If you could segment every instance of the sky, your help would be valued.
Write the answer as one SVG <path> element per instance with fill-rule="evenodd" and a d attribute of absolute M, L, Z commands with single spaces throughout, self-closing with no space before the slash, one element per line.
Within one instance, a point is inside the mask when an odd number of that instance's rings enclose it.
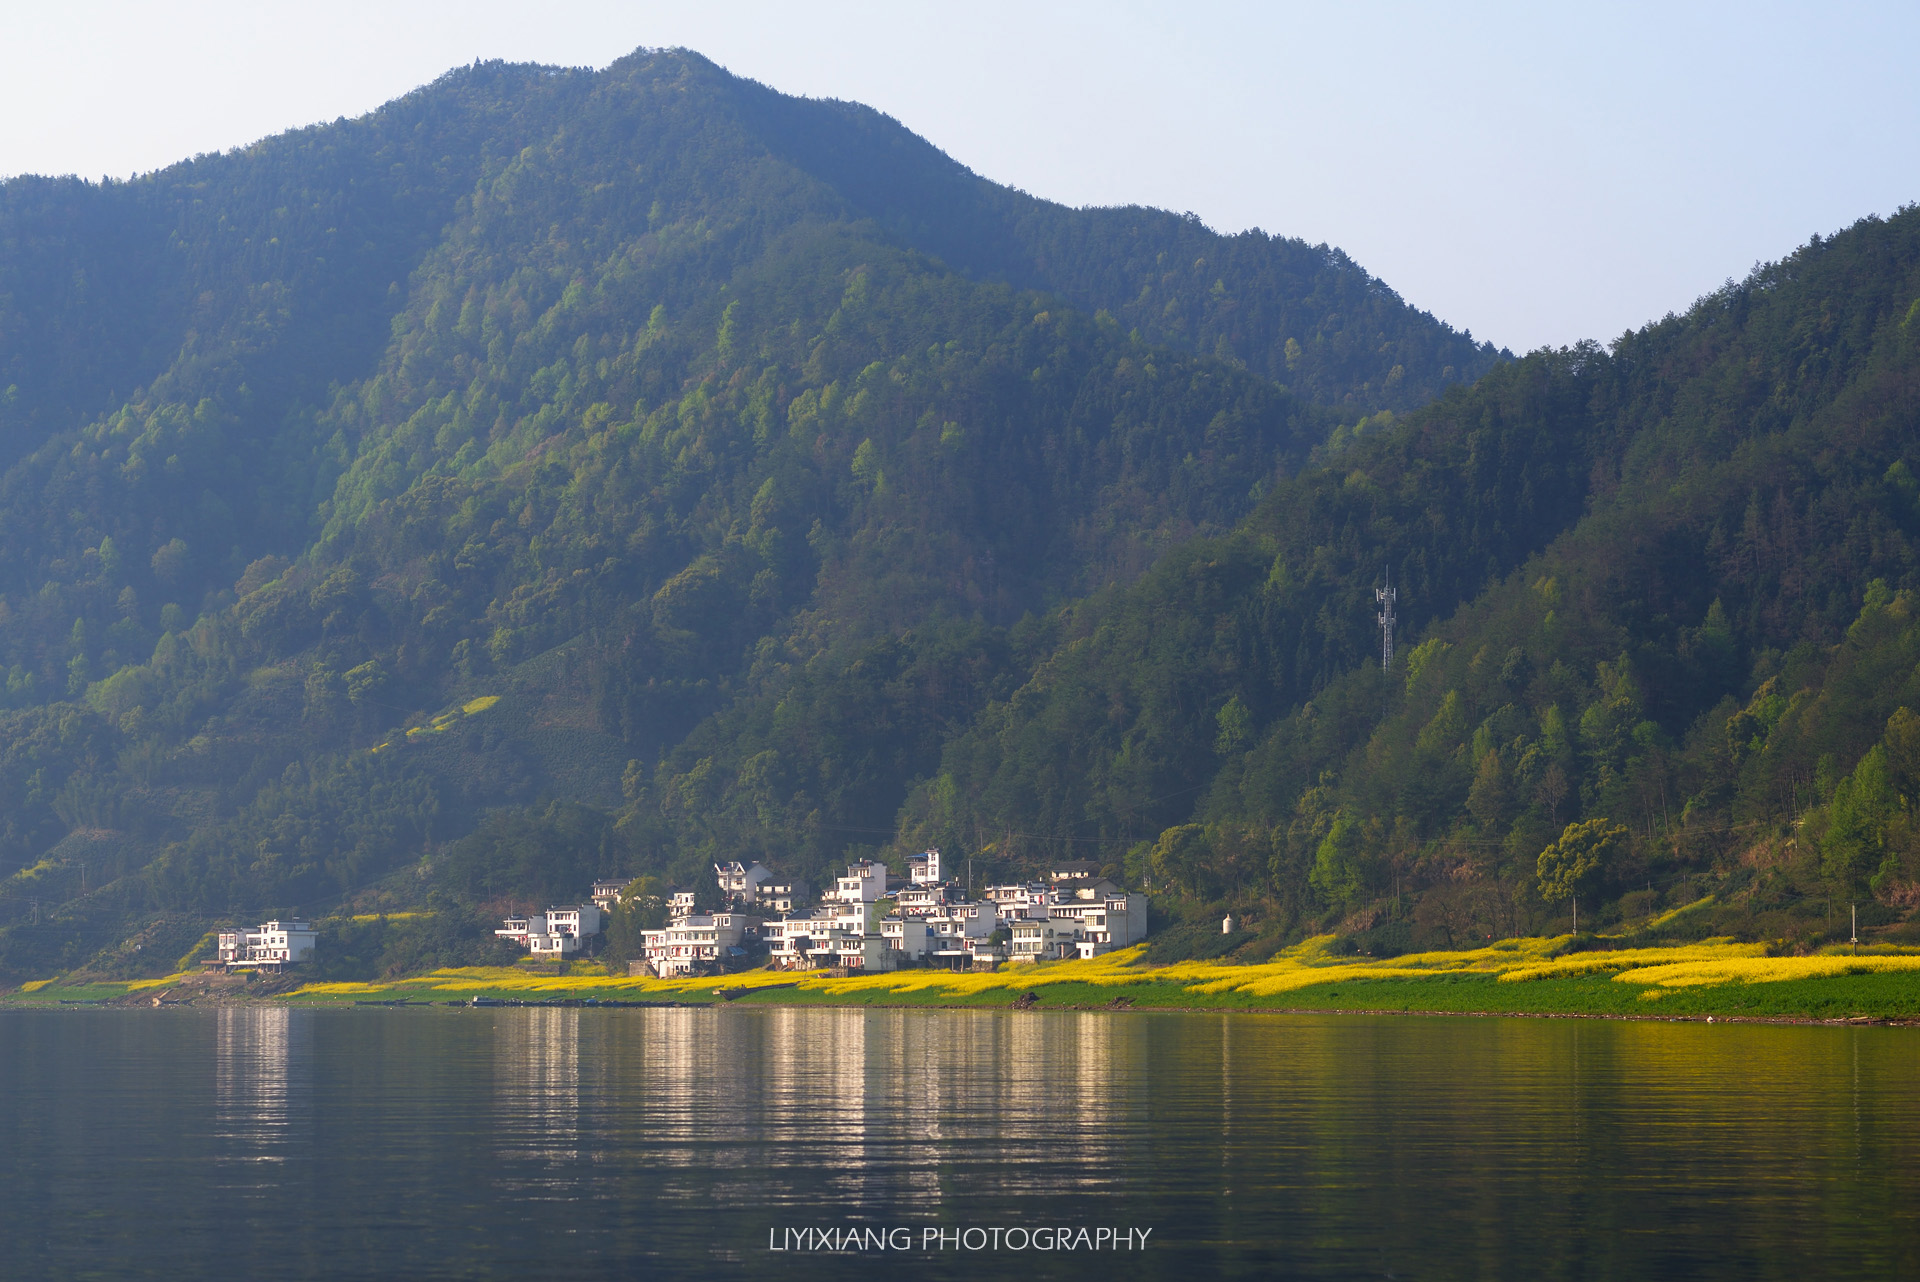
<path fill-rule="evenodd" d="M 124 177 L 310 123 L 359 114 L 476 58 L 601 67 L 638 47 L 683 46 L 787 93 L 861 101 L 890 114 L 981 175 L 1069 205 L 1141 204 L 1191 212 L 1224 233 L 1251 228 L 1338 246 L 1416 306 L 1515 352 L 1619 336 L 1859 218 L 1920 201 L 1920 4 L 1317 4 L 839 3 L 498 2 L 150 3 L 12 4 L 0 12 L 0 172 Z"/>

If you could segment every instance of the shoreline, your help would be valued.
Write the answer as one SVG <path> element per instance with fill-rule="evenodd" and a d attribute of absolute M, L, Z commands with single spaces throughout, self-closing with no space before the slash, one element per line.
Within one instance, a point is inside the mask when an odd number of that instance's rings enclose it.
<path fill-rule="evenodd" d="M 440 1010 L 567 1009 L 593 1011 L 644 1009 L 758 1009 L 801 1006 L 825 1010 L 925 1010 L 948 1011 L 1003 1010 L 1024 1014 L 1201 1014 L 1290 1016 L 1561 1019 L 1630 1022 L 1765 1025 L 1823 1027 L 1920 1027 L 1920 1013 L 1906 1015 L 1722 1014 L 1637 1012 L 1592 1012 L 1513 1009 L 1503 1010 L 1286 1006 L 1064 1004 L 1020 1006 L 1010 1003 L 967 1002 L 911 1003 L 835 1001 L 789 1003 L 776 1000 L 744 1002 L 725 999 L 647 1002 L 599 1001 L 584 999 L 461 1001 L 294 1000 L 286 995 L 193 997 L 157 1003 L 119 998 L 71 999 L 41 1002 L 0 999 L 0 1009 L 135 1012 L 157 1010 L 244 1008 L 291 1008 L 336 1010 Z"/>
<path fill-rule="evenodd" d="M 1406 1014 L 1619 1019 L 1633 1021 L 1907 1025 L 1920 1023 L 1920 950 L 1774 956 L 1766 945 L 1719 939 L 1678 946 L 1592 948 L 1563 937 L 1513 940 L 1470 951 L 1360 960 L 1329 955 L 1312 940 L 1266 963 L 1244 965 L 1197 961 L 1148 967 L 1137 948 L 1095 958 L 973 972 L 914 969 L 835 977 L 825 972 L 759 971 L 669 979 L 607 974 L 604 968 L 538 973 L 528 966 L 455 968 L 377 981 L 305 981 L 298 975 L 253 978 L 187 973 L 134 980 L 105 980 L 81 974 L 35 981 L 0 997 L 0 1009 L 275 1004 L 292 1006 L 503 1005 L 577 1006 L 716 1005 L 853 1008 L 1223 1011 L 1277 1014 Z"/>

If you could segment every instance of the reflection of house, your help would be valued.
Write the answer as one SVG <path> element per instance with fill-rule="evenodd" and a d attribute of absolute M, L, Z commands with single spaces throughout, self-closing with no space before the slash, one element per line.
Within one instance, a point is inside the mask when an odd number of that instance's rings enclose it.
<path fill-rule="evenodd" d="M 723 895 L 743 906 L 750 906 L 756 903 L 763 888 L 773 881 L 773 873 L 757 861 L 747 865 L 738 860 L 725 863 L 716 863 L 714 867 L 720 890 Z"/>
<path fill-rule="evenodd" d="M 223 932 L 219 935 L 218 961 L 229 970 L 244 969 L 280 970 L 286 965 L 304 962 L 310 959 L 318 935 L 306 921 L 275 921 L 265 922 L 254 929 Z"/>
<path fill-rule="evenodd" d="M 741 913 L 718 913 L 709 915 L 693 915 L 673 922 L 665 928 L 642 931 L 644 956 L 650 968 L 661 977 L 691 974 L 742 960 L 747 955 L 743 946 L 754 923 Z"/>

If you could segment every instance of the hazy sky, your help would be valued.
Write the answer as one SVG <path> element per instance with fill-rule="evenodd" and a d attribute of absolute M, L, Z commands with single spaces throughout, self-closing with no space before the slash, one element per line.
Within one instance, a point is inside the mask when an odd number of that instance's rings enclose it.
<path fill-rule="evenodd" d="M 298 125 L 363 112 L 474 57 L 601 66 L 639 46 L 683 45 L 789 93 L 860 100 L 891 114 L 984 176 L 1069 204 L 1141 203 L 1194 212 L 1220 231 L 1251 227 L 1338 245 L 1416 305 L 1515 350 L 1619 335 L 1820 234 L 1920 198 L 1920 4 L 1258 5 L 1220 4 L 767 4 L 432 2 L 253 3 L 7 5 L 0 16 L 0 171 L 128 175 Z"/>

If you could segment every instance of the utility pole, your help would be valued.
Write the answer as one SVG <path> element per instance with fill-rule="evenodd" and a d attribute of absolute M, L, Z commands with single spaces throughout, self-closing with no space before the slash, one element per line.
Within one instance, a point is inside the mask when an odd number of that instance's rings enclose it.
<path fill-rule="evenodd" d="M 1850 904 L 1851 920 L 1851 944 L 1857 954 L 1858 943 L 1857 912 L 1857 903 Z"/>
<path fill-rule="evenodd" d="M 1396 621 L 1394 610 L 1397 594 L 1391 583 L 1391 574 L 1389 566 L 1386 587 L 1375 589 L 1376 600 L 1381 607 L 1377 617 L 1382 633 L 1382 672 L 1390 671 L 1393 654 L 1393 634 Z"/>

